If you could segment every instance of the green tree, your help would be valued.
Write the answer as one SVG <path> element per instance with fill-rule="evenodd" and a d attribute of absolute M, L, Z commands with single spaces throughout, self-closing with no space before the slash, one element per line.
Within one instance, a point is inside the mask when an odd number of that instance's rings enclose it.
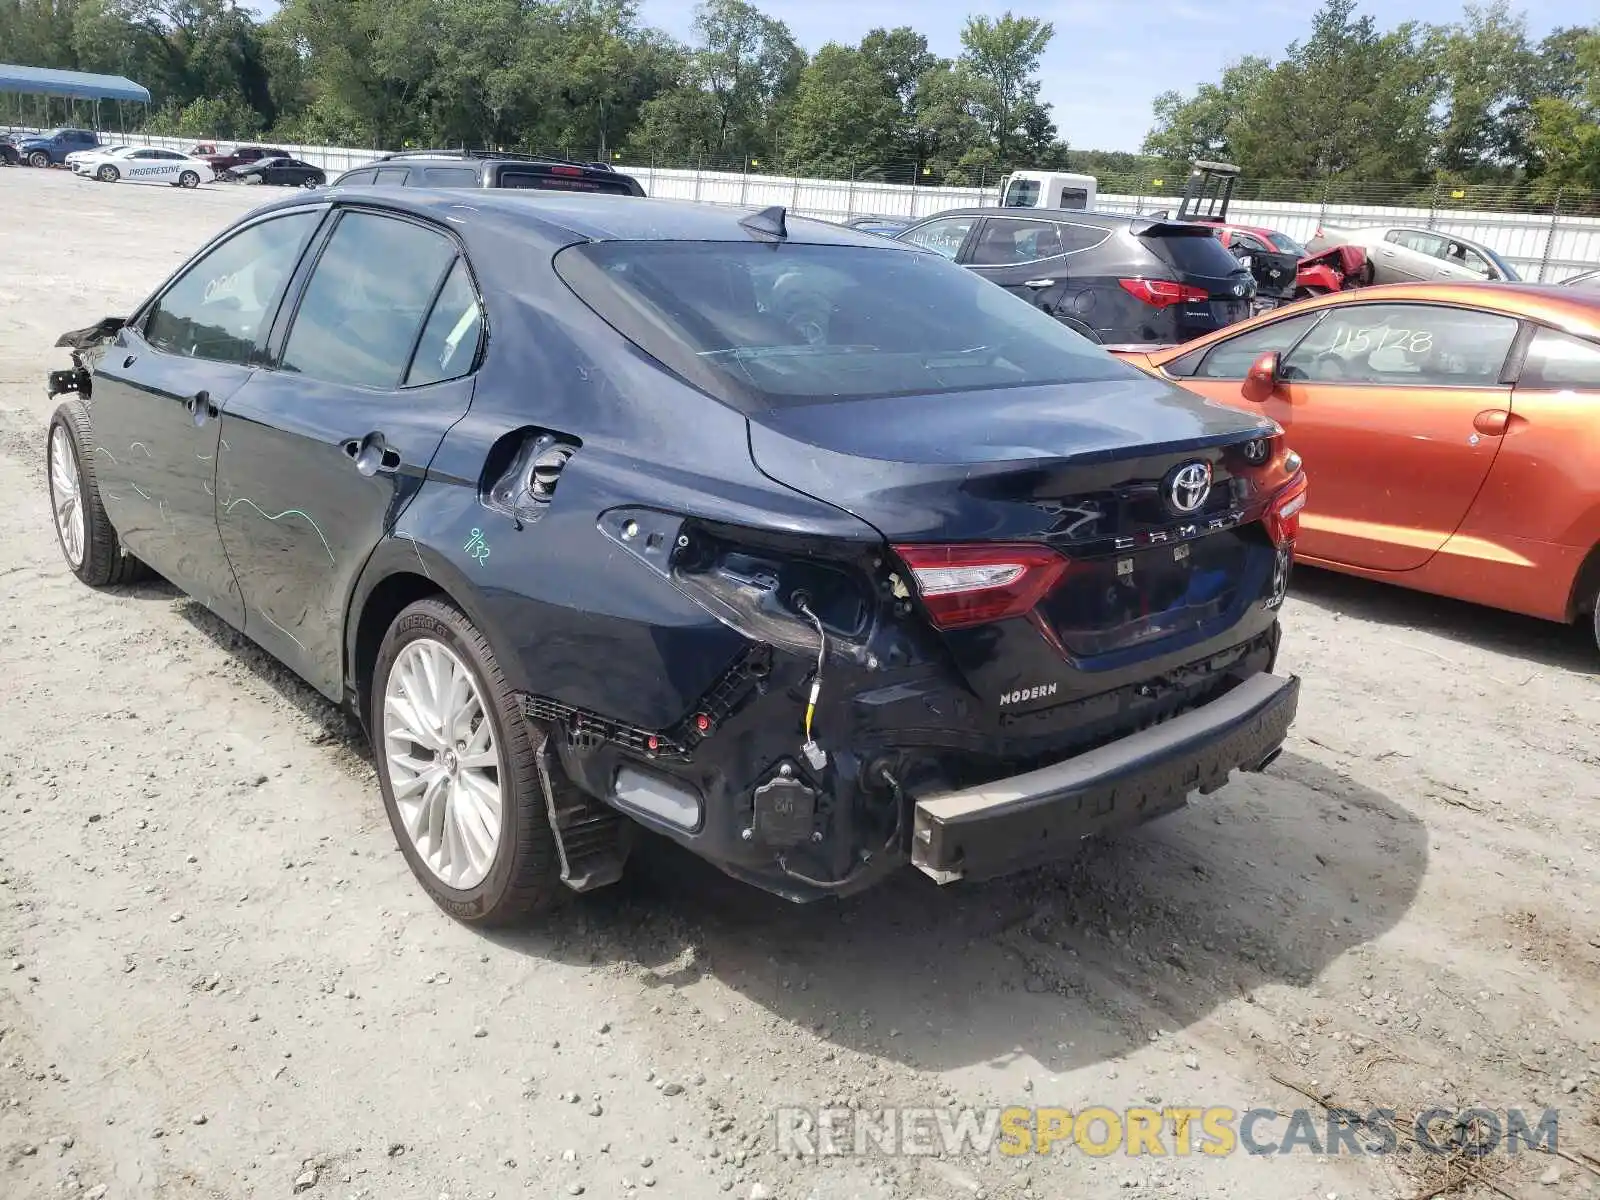
<path fill-rule="evenodd" d="M 1510 14 L 1504 0 L 1496 0 L 1489 8 L 1467 5 L 1461 23 L 1436 30 L 1426 50 L 1436 63 L 1441 77 L 1441 116 L 1436 133 L 1436 163 L 1442 170 L 1468 179 L 1501 173 L 1507 167 L 1525 167 L 1531 159 L 1532 104 L 1536 97 L 1538 55 L 1529 42 L 1524 18 Z"/>
<path fill-rule="evenodd" d="M 786 161 L 810 171 L 851 173 L 862 167 L 882 167 L 892 162 L 902 145 L 899 137 L 902 121 L 901 101 L 888 78 L 862 50 L 830 43 L 821 48 L 802 73 L 783 139 Z"/>
<path fill-rule="evenodd" d="M 1540 166 L 1542 190 L 1548 193 L 1567 188 L 1583 188 L 1600 193 L 1600 26 L 1580 37 L 1570 40 L 1574 67 L 1584 81 L 1582 89 L 1569 97 L 1559 94 L 1541 96 L 1533 102 L 1533 123 L 1529 139 Z"/>
<path fill-rule="evenodd" d="M 1227 66 L 1217 84 L 1202 84 L 1191 98 L 1176 91 L 1164 91 L 1153 100 L 1154 126 L 1143 142 L 1143 153 L 1176 164 L 1187 164 L 1196 159 L 1233 161 L 1240 157 L 1240 143 L 1261 120 L 1259 111 L 1265 86 L 1273 71 L 1271 61 L 1258 57 L 1247 57 Z"/>
<path fill-rule="evenodd" d="M 961 35 L 963 51 L 957 63 L 972 79 L 971 89 L 977 115 L 986 127 L 992 147 L 1000 160 L 1007 162 L 1022 140 L 1024 123 L 1031 111 L 1041 108 L 1037 99 L 1041 84 L 1037 77 L 1040 58 L 1055 33 L 1051 23 L 1032 18 L 1017 17 L 1008 11 L 996 20 L 983 16 L 969 16 Z"/>

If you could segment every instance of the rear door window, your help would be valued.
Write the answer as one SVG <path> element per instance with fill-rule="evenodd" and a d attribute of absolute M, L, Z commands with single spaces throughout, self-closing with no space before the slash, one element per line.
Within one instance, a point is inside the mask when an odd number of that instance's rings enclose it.
<path fill-rule="evenodd" d="M 1042 220 L 1003 218 L 989 218 L 981 229 L 970 260 L 973 266 L 1000 266 L 1021 264 L 1058 256 L 1062 253 L 1061 240 L 1055 223 Z"/>
<path fill-rule="evenodd" d="M 320 256 L 304 292 L 283 352 L 281 368 L 331 383 L 383 389 L 396 387 L 405 374 L 423 322 L 457 253 L 455 245 L 441 233 L 406 220 L 362 212 L 345 212 Z"/>
<path fill-rule="evenodd" d="M 376 181 L 378 185 L 399 186 L 404 186 L 408 176 L 408 169 L 403 167 L 389 167 L 376 169 Z"/>
<path fill-rule="evenodd" d="M 342 177 L 340 181 L 340 185 L 369 185 L 375 182 L 376 174 L 375 170 L 364 170 L 350 173 Z"/>

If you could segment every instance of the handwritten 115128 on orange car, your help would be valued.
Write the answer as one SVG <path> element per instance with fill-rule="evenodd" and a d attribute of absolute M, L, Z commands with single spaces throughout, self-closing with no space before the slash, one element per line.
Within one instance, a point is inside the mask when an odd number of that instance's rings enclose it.
<path fill-rule="evenodd" d="M 1124 360 L 1218 402 L 1271 416 L 1283 426 L 1312 483 L 1295 556 L 1313 565 L 1561 622 L 1587 621 L 1600 639 L 1600 292 L 1495 282 L 1385 285 L 1306 300 L 1176 347 L 1147 353 L 1121 352 Z"/>

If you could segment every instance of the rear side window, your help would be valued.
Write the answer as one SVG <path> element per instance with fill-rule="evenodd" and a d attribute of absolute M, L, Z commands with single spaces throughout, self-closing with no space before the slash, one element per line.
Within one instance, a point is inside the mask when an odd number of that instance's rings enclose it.
<path fill-rule="evenodd" d="M 555 256 L 556 270 L 574 291 L 616 329 L 671 370 L 743 412 L 808 403 L 837 403 L 877 396 L 947 393 L 1059 383 L 1138 378 L 1136 372 L 1045 314 L 978 275 L 931 255 L 890 247 L 734 242 L 610 241 L 572 245 Z"/>
<path fill-rule="evenodd" d="M 367 213 L 344 213 L 325 247 L 307 285 L 284 350 L 281 368 L 332 383 L 377 388 L 395 388 L 405 373 L 422 324 L 457 250 L 444 235 L 408 221 Z"/>
<path fill-rule="evenodd" d="M 1148 248 L 1163 262 L 1183 275 L 1215 278 L 1228 276 L 1245 271 L 1237 259 L 1217 238 L 1211 230 L 1196 232 L 1147 233 L 1140 236 L 1139 241 Z"/>
<path fill-rule="evenodd" d="M 1600 346 L 1593 342 L 1541 326 L 1533 336 L 1517 386 L 1519 390 L 1600 389 Z"/>
<path fill-rule="evenodd" d="M 993 218 L 986 220 L 971 257 L 972 265 L 1008 265 L 1025 263 L 1060 255 L 1062 251 L 1060 238 L 1055 225 L 1049 221 L 1003 218 Z"/>
<path fill-rule="evenodd" d="M 407 180 L 408 170 L 403 167 L 389 167 L 376 170 L 376 181 L 379 185 L 396 186 L 404 186 Z"/>
<path fill-rule="evenodd" d="M 370 185 L 375 182 L 376 174 L 375 170 L 364 170 L 350 173 L 342 177 L 339 182 L 341 186 L 350 185 Z"/>
<path fill-rule="evenodd" d="M 479 184 L 479 177 L 476 169 L 467 167 L 427 167 L 422 170 L 423 183 L 427 186 L 453 188 L 477 188 Z"/>
<path fill-rule="evenodd" d="M 407 386 L 418 386 L 457 378 L 470 372 L 475 362 L 483 325 L 482 311 L 470 276 L 462 259 L 458 258 L 442 289 L 425 326 L 405 382 Z"/>

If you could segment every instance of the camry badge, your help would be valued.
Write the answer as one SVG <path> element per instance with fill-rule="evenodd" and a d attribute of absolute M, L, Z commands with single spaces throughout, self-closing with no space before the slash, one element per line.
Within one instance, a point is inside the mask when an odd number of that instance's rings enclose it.
<path fill-rule="evenodd" d="M 1210 464 L 1205 462 L 1192 462 L 1178 467 L 1170 477 L 1166 487 L 1168 502 L 1176 512 L 1186 514 L 1195 512 L 1203 506 L 1210 494 L 1212 483 L 1212 470 Z"/>

